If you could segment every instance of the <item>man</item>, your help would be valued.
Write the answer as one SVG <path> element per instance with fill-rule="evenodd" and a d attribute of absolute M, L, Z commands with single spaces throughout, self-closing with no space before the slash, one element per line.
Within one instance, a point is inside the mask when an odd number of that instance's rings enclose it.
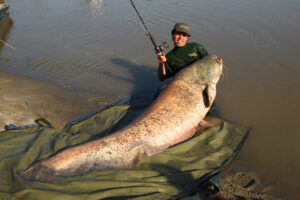
<path fill-rule="evenodd" d="M 158 73 L 158 80 L 162 81 L 170 77 L 172 77 L 179 71 L 186 66 L 204 57 L 208 54 L 204 46 L 197 43 L 187 43 L 191 35 L 189 25 L 185 23 L 176 23 L 171 33 L 172 35 L 172 39 L 174 43 L 174 47 L 167 55 L 163 54 L 157 53 L 158 57 L 159 65 L 157 73 Z"/>
<path fill-rule="evenodd" d="M 174 48 L 169 52 L 165 55 L 163 54 L 157 53 L 158 57 L 159 65 L 157 73 L 158 73 L 158 78 L 161 82 L 170 77 L 172 77 L 179 71 L 183 68 L 192 63 L 203 58 L 209 54 L 203 45 L 196 43 L 187 43 L 191 35 L 189 25 L 185 23 L 179 22 L 181 23 L 176 23 L 171 33 L 172 35 L 172 39 L 174 44 Z M 214 102 L 210 109 L 209 114 L 213 115 L 217 115 L 217 107 Z M 159 88 L 155 96 L 156 97 L 166 88 L 167 84 L 165 84 Z M 206 126 L 213 126 L 213 124 L 207 123 Z"/>

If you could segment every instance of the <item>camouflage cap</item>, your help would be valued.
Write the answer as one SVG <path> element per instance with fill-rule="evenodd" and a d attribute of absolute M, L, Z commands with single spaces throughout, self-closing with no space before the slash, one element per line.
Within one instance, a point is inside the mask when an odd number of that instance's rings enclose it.
<path fill-rule="evenodd" d="M 190 36 L 191 36 L 190 29 L 189 25 L 187 23 L 179 22 L 180 23 L 176 23 L 172 31 L 172 34 L 176 32 L 182 32 L 188 34 Z"/>

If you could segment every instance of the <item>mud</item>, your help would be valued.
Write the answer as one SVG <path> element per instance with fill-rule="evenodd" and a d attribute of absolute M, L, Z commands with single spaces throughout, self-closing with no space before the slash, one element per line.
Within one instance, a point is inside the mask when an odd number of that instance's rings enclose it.
<path fill-rule="evenodd" d="M 220 184 L 218 188 L 219 192 L 210 195 L 209 199 L 214 200 L 280 200 L 270 195 L 271 187 L 264 186 L 255 174 L 250 172 L 240 171 L 232 171 L 224 174 L 221 179 Z"/>

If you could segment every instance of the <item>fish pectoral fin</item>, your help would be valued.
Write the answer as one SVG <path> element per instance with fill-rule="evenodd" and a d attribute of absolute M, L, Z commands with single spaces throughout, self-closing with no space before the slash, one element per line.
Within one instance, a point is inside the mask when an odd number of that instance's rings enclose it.
<path fill-rule="evenodd" d="M 216 124 L 209 122 L 203 119 L 201 121 L 200 119 L 199 125 L 203 126 L 204 127 L 211 128 L 216 126 Z"/>
<path fill-rule="evenodd" d="M 211 106 L 213 102 L 213 99 L 211 93 L 212 88 L 207 84 L 204 89 L 202 93 L 203 93 L 203 99 L 205 107 L 207 108 Z"/>

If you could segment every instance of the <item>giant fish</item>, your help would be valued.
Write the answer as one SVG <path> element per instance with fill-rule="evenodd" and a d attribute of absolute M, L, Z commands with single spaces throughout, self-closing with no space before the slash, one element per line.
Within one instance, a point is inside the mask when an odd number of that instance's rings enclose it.
<path fill-rule="evenodd" d="M 216 85 L 222 73 L 223 64 L 222 59 L 214 55 L 209 55 L 204 58 L 191 64 L 180 71 L 176 74 L 172 81 L 149 108 L 139 117 L 127 126 L 105 137 L 77 145 L 65 149 L 43 160 L 38 161 L 26 169 L 17 170 L 18 174 L 27 180 L 45 182 L 53 182 L 56 176 L 70 177 L 85 173 L 94 169 L 124 169 L 133 167 L 144 155 L 149 157 L 159 153 L 176 144 L 184 141 L 192 137 L 196 132 L 197 127 L 202 125 L 206 126 L 207 124 L 204 119 L 212 104 L 216 95 Z"/>

